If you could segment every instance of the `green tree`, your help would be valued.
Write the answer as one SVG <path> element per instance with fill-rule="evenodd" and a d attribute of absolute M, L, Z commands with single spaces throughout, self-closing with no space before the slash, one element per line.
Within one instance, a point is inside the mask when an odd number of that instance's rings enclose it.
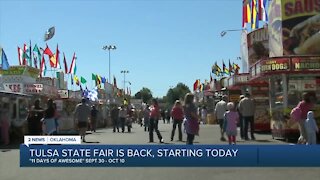
<path fill-rule="evenodd" d="M 167 102 L 168 106 L 172 106 L 176 100 L 183 100 L 185 95 L 190 92 L 190 89 L 186 85 L 182 83 L 179 83 L 175 86 L 177 87 L 171 88 L 169 89 L 165 98 L 164 98 Z"/>
<path fill-rule="evenodd" d="M 143 99 L 141 100 L 145 103 L 147 103 L 153 98 L 151 90 L 147 88 L 143 87 L 140 91 L 136 93 L 134 97 L 136 98 L 134 99 Z"/>

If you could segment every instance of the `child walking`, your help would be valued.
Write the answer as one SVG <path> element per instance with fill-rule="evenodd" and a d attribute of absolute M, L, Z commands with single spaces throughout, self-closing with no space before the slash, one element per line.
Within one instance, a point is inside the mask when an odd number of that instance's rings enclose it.
<path fill-rule="evenodd" d="M 226 133 L 228 137 L 228 140 L 229 144 L 236 144 L 237 128 L 237 124 L 239 120 L 239 115 L 237 111 L 236 110 L 234 103 L 230 102 L 227 105 L 227 110 L 228 110 L 224 115 L 224 130 Z"/>
<path fill-rule="evenodd" d="M 308 145 L 312 145 L 317 144 L 316 136 L 316 133 L 320 132 L 319 131 L 319 130 L 316 123 L 314 116 L 314 113 L 312 111 L 308 111 L 307 116 L 307 118 L 305 122 L 305 126 L 307 133 L 307 143 Z"/>

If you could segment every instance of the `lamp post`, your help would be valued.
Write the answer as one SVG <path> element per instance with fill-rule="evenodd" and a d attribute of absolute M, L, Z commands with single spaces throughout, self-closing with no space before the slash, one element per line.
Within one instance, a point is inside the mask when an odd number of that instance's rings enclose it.
<path fill-rule="evenodd" d="M 226 32 L 239 31 L 243 31 L 247 29 L 244 28 L 242 29 L 233 29 L 225 30 L 221 31 L 220 36 L 222 37 L 226 35 L 228 33 Z"/>
<path fill-rule="evenodd" d="M 124 74 L 124 78 L 123 85 L 124 89 L 123 87 L 124 94 L 125 96 L 125 85 L 126 81 L 125 78 L 127 73 L 128 75 L 129 71 L 127 70 L 121 70 L 121 74 L 122 72 Z"/>
<path fill-rule="evenodd" d="M 111 63 L 110 52 L 112 50 L 116 50 L 116 46 L 112 45 L 105 45 L 105 47 L 104 45 L 102 49 L 104 50 L 108 50 L 109 54 L 109 81 L 111 84 L 111 69 L 110 71 L 111 67 Z"/>

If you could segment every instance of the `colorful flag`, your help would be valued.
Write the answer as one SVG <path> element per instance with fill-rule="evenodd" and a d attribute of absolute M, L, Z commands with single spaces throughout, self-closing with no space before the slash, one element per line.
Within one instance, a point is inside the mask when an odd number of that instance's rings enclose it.
<path fill-rule="evenodd" d="M 65 53 L 63 53 L 64 57 L 64 64 L 65 70 L 65 74 L 66 74 L 70 73 L 68 71 L 67 63 L 65 55 Z"/>
<path fill-rule="evenodd" d="M 22 57 L 23 61 L 23 65 L 27 65 L 27 59 L 29 59 L 30 58 L 27 53 L 28 48 L 26 44 L 24 44 L 23 53 Z"/>
<path fill-rule="evenodd" d="M 33 49 L 33 52 L 36 52 L 38 56 L 39 61 L 41 58 L 41 54 L 40 50 L 37 45 L 36 43 Z"/>
<path fill-rule="evenodd" d="M 29 66 L 32 67 L 32 48 L 31 41 L 30 39 L 30 44 L 28 45 L 30 45 L 28 49 L 29 59 Z"/>
<path fill-rule="evenodd" d="M 240 68 L 238 64 L 233 63 L 233 67 L 235 75 L 236 74 L 238 74 Z"/>
<path fill-rule="evenodd" d="M 76 69 L 77 71 L 76 64 L 76 60 L 77 58 L 75 53 L 74 53 L 72 61 L 69 72 L 71 74 L 76 74 Z"/>
<path fill-rule="evenodd" d="M 48 55 L 50 59 L 51 56 L 53 56 L 53 54 L 49 47 L 48 46 L 47 44 L 46 47 L 43 53 Z"/>
<path fill-rule="evenodd" d="M 86 79 L 81 76 L 80 80 L 82 84 L 85 84 L 87 82 Z"/>
<path fill-rule="evenodd" d="M 212 64 L 212 73 L 215 74 L 216 74 L 216 62 L 213 66 Z"/>
<path fill-rule="evenodd" d="M 42 57 L 40 68 L 40 77 L 44 77 L 46 73 L 46 66 L 44 56 L 43 54 Z"/>
<path fill-rule="evenodd" d="M 92 80 L 96 81 L 96 75 L 92 73 Z"/>
<path fill-rule="evenodd" d="M 243 10 L 242 14 L 243 12 L 242 21 L 242 27 L 244 27 L 247 25 L 245 24 L 249 22 L 248 15 L 249 17 L 248 13 L 248 9 L 247 11 L 248 6 L 248 2 L 249 4 L 248 0 L 243 0 Z"/>
<path fill-rule="evenodd" d="M 233 73 L 234 72 L 232 64 L 230 62 L 230 58 L 229 61 L 229 70 L 230 76 L 232 72 Z"/>
<path fill-rule="evenodd" d="M 34 64 L 35 68 L 38 68 L 37 62 L 38 63 L 37 57 L 35 53 L 33 53 Z"/>
<path fill-rule="evenodd" d="M 74 80 L 72 74 L 71 75 L 71 85 L 75 84 L 74 83 Z"/>
<path fill-rule="evenodd" d="M 259 20 L 263 21 L 268 22 L 268 17 L 266 9 L 266 6 L 267 0 L 259 0 L 259 4 L 258 2 L 259 7 L 258 12 L 259 16 Z"/>
<path fill-rule="evenodd" d="M 221 69 L 218 65 L 216 61 L 215 63 L 215 67 L 216 71 L 215 72 L 216 76 L 218 76 L 222 73 Z"/>
<path fill-rule="evenodd" d="M 19 48 L 21 47 L 17 47 L 18 49 L 18 57 L 19 65 L 23 65 L 23 53 L 22 49 Z"/>
<path fill-rule="evenodd" d="M 58 48 L 58 43 L 56 49 L 56 55 L 55 53 L 56 57 L 56 59 L 55 57 L 56 61 L 55 68 L 57 68 L 61 69 L 61 67 L 59 61 L 60 60 L 59 57 L 60 52 Z"/>
<path fill-rule="evenodd" d="M 106 83 L 106 78 L 105 77 L 101 77 L 101 81 L 102 83 Z"/>
<path fill-rule="evenodd" d="M 230 73 L 228 69 L 227 67 L 226 69 L 226 66 L 224 62 L 223 63 L 223 73 L 227 75 L 231 74 Z"/>
<path fill-rule="evenodd" d="M 49 57 L 50 61 L 50 66 L 54 68 L 56 67 L 56 62 L 57 64 L 56 59 L 56 54 L 53 54 L 53 55 Z"/>
<path fill-rule="evenodd" d="M 193 90 L 196 91 L 198 89 L 200 82 L 200 80 L 198 79 L 194 82 L 193 86 Z"/>
<path fill-rule="evenodd" d="M 243 27 L 247 26 L 246 25 L 246 23 L 251 23 L 252 21 L 250 20 L 252 20 L 251 16 L 252 18 L 251 11 L 251 0 L 245 0 L 244 7 L 245 5 L 244 11 L 246 12 L 244 12 L 246 15 L 247 16 L 246 19 L 247 22 L 245 23 Z"/>
<path fill-rule="evenodd" d="M 251 23 L 252 21 L 251 26 L 252 30 L 257 29 L 259 26 L 258 14 L 257 7 L 257 0 L 251 0 L 251 15 L 252 13 L 251 19 L 252 17 Z"/>
<path fill-rule="evenodd" d="M 96 85 L 100 90 L 101 86 L 101 76 L 100 75 L 96 75 Z"/>
<path fill-rule="evenodd" d="M 80 84 L 78 77 L 75 75 L 74 76 L 74 80 L 77 86 L 81 85 Z"/>
<path fill-rule="evenodd" d="M 44 41 L 50 40 L 54 35 L 55 33 L 55 27 L 50 27 L 52 28 L 49 28 L 46 32 L 44 36 Z"/>
<path fill-rule="evenodd" d="M 1 68 L 4 70 L 8 70 L 10 66 L 9 65 L 7 57 L 4 51 L 4 49 L 2 49 L 1 58 Z"/>

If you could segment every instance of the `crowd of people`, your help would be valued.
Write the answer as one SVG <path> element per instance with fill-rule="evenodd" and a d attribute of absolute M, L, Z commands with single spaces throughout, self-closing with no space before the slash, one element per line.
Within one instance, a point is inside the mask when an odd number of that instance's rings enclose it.
<path fill-rule="evenodd" d="M 132 125 L 136 120 L 148 135 L 150 143 L 154 142 L 154 131 L 160 143 L 164 143 L 164 139 L 159 130 L 159 121 L 162 119 L 165 123 L 169 123 L 172 118 L 172 127 L 170 139 L 173 142 L 177 128 L 178 134 L 178 141 L 183 141 L 183 134 L 186 133 L 186 144 L 193 144 L 195 136 L 199 134 L 199 124 L 206 124 L 207 115 L 208 113 L 206 107 L 197 108 L 194 102 L 194 96 L 191 92 L 185 95 L 184 102 L 176 100 L 171 110 L 160 110 L 157 99 L 152 99 L 151 104 L 146 104 L 143 108 L 136 110 L 129 105 L 121 105 L 120 107 L 115 104 L 111 105 L 110 116 L 113 126 L 113 132 L 120 132 L 124 133 L 127 126 L 127 132 L 131 133 Z M 255 140 L 254 118 L 255 110 L 254 100 L 251 98 L 249 93 L 240 96 L 239 102 L 229 102 L 226 95 L 221 96 L 220 101 L 216 103 L 214 110 L 214 114 L 220 128 L 220 141 L 228 141 L 229 144 L 236 144 L 237 130 L 239 125 L 240 133 L 240 138 L 245 141 L 250 139 Z M 55 103 L 52 99 L 48 99 L 46 109 L 40 106 L 40 100 L 37 99 L 29 110 L 27 118 L 29 135 L 55 135 L 59 133 L 59 121 L 60 115 Z M 298 144 L 317 144 L 316 135 L 319 131 L 314 116 L 312 109 L 314 105 L 314 97 L 304 93 L 303 100 L 293 109 L 299 109 L 298 121 L 300 136 L 298 140 Z M 85 142 L 86 130 L 90 130 L 96 133 L 98 114 L 99 112 L 94 105 L 90 105 L 85 97 L 75 108 L 73 117 L 75 125 L 83 142 Z M 8 105 L 3 104 L 0 113 L 1 120 L 0 122 L 2 143 L 9 144 L 10 139 L 9 136 Z"/>

